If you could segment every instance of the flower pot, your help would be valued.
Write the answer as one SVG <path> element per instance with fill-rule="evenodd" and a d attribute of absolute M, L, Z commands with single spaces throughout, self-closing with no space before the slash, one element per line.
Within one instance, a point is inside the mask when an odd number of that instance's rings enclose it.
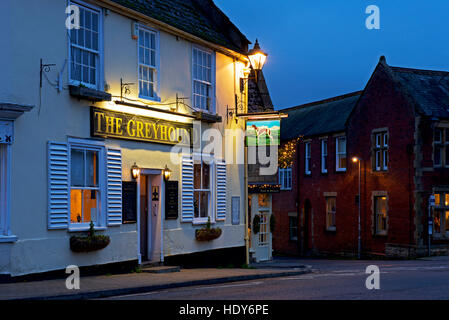
<path fill-rule="evenodd" d="M 220 237 L 222 233 L 222 231 L 220 228 L 216 228 L 210 229 L 204 228 L 202 229 L 197 229 L 195 232 L 195 236 L 197 241 L 210 241 L 216 239 Z"/>
<path fill-rule="evenodd" d="M 110 244 L 110 240 L 109 236 L 99 235 L 92 236 L 94 237 L 89 236 L 85 237 L 73 236 L 70 239 L 70 249 L 75 252 L 89 252 L 103 249 Z"/>

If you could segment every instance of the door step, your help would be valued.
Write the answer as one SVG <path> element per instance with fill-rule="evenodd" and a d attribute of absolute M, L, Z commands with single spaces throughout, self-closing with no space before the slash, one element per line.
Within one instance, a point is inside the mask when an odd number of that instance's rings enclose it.
<path fill-rule="evenodd" d="M 169 273 L 180 272 L 180 267 L 178 266 L 144 266 L 146 267 L 142 267 L 141 270 L 142 272 L 151 273 Z"/>

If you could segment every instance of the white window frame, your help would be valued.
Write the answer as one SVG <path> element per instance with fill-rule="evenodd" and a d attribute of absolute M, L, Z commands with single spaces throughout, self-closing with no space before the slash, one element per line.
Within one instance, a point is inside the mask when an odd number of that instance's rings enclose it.
<path fill-rule="evenodd" d="M 309 141 L 310 142 L 305 142 L 304 147 L 305 145 L 305 161 L 304 166 L 306 176 L 311 174 L 311 142 Z"/>
<path fill-rule="evenodd" d="M 69 231 L 72 232 L 89 230 L 90 226 L 90 223 L 71 223 L 71 191 L 72 187 L 71 180 L 71 152 L 72 148 L 77 149 L 82 149 L 98 151 L 98 168 L 99 198 L 99 202 L 97 220 L 94 224 L 94 228 L 97 230 L 105 230 L 107 225 L 107 179 L 106 175 L 107 175 L 106 151 L 105 144 L 99 141 L 84 140 L 71 138 L 68 142 L 68 213 Z M 75 187 L 74 187 L 76 189 L 80 189 Z"/>
<path fill-rule="evenodd" d="M 288 168 L 279 168 L 278 179 L 278 183 L 280 186 L 280 190 L 292 190 L 292 168 L 290 167 L 286 167 Z"/>
<path fill-rule="evenodd" d="M 216 223 L 215 207 L 216 187 L 215 163 L 215 159 L 211 155 L 207 154 L 200 154 L 194 153 L 193 158 L 194 166 L 196 161 L 203 161 L 209 164 L 210 176 L 209 180 L 209 189 L 193 189 L 193 197 L 195 197 L 195 192 L 208 191 L 210 192 L 209 204 L 208 213 L 207 217 L 195 217 L 195 213 L 193 213 L 193 220 L 192 222 L 194 225 L 199 224 L 203 224 L 207 223 L 209 217 L 211 223 Z"/>
<path fill-rule="evenodd" d="M 68 76 L 69 84 L 77 86 L 79 85 L 83 85 L 89 88 L 104 91 L 104 53 L 103 22 L 103 12 L 102 8 L 82 1 L 69 1 L 68 5 L 75 5 L 80 7 L 83 9 L 97 13 L 99 18 L 98 25 L 98 52 L 95 52 L 95 50 L 83 47 L 76 45 L 72 45 L 76 48 L 94 53 L 98 56 L 96 63 L 96 85 L 77 80 L 72 80 L 71 67 L 71 59 L 72 61 L 71 50 L 72 47 L 70 31 L 72 30 L 67 29 L 68 43 Z"/>
<path fill-rule="evenodd" d="M 216 89 L 216 56 L 215 51 L 197 45 L 193 45 L 191 52 L 192 56 L 191 59 L 192 91 L 191 89 L 192 94 L 191 103 L 192 101 L 192 106 L 195 110 L 209 113 L 214 114 L 216 113 L 216 101 L 215 97 Z M 194 70 L 195 66 L 194 59 L 194 51 L 197 50 L 211 55 L 211 82 L 209 83 L 202 80 L 195 79 L 195 74 Z M 207 85 L 211 85 L 210 92 L 210 108 L 209 110 L 196 107 L 195 102 L 195 83 L 197 81 Z"/>
<path fill-rule="evenodd" d="M 336 145 L 335 143 L 336 149 L 335 148 L 336 159 L 336 171 L 339 172 L 345 172 L 347 169 L 347 141 L 346 136 L 339 136 L 335 138 Z M 340 153 L 339 150 L 339 146 L 341 138 L 345 140 L 345 152 Z M 339 167 L 339 162 L 340 156 L 343 156 L 343 154 L 346 159 L 346 167 Z"/>
<path fill-rule="evenodd" d="M 10 190 L 11 184 L 11 145 L 7 144 L 0 144 L 0 242 L 13 242 L 17 240 L 17 237 L 11 234 L 10 225 L 10 204 L 11 194 Z"/>
<path fill-rule="evenodd" d="M 321 142 L 321 172 L 323 173 L 327 173 L 328 171 L 328 139 L 322 139 Z"/>
<path fill-rule="evenodd" d="M 154 29 L 142 24 L 137 24 L 137 31 L 139 35 L 137 41 L 137 58 L 138 56 L 137 65 L 137 78 L 138 94 L 139 98 L 147 100 L 161 102 L 160 93 L 160 34 L 158 30 Z M 140 31 L 151 33 L 155 35 L 155 66 L 140 63 Z M 154 96 L 152 97 L 141 94 L 140 87 L 140 80 L 141 82 L 140 73 L 140 65 L 153 70 L 153 90 Z"/>
<path fill-rule="evenodd" d="M 379 131 L 374 133 L 374 171 L 388 171 L 388 141 L 389 135 L 387 131 Z"/>

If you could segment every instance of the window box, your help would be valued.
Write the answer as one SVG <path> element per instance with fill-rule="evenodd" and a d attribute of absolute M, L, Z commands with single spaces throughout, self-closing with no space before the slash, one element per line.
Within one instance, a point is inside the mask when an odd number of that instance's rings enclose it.
<path fill-rule="evenodd" d="M 109 245 L 110 241 L 110 237 L 103 235 L 95 235 L 94 230 L 94 226 L 92 222 L 87 236 L 72 236 L 70 239 L 70 249 L 75 252 L 89 252 L 103 249 L 104 248 Z"/>
<path fill-rule="evenodd" d="M 193 112 L 193 114 L 196 118 L 196 120 L 197 120 L 209 123 L 221 123 L 222 121 L 222 117 L 218 115 L 214 115 L 210 113 L 201 111 L 197 111 Z"/>
<path fill-rule="evenodd" d="M 70 96 L 71 95 L 78 98 L 93 101 L 109 101 L 113 100 L 111 94 L 98 90 L 90 88 L 80 85 L 81 86 L 69 85 Z"/>
<path fill-rule="evenodd" d="M 216 239 L 220 237 L 223 231 L 219 228 L 211 228 L 210 218 L 209 217 L 206 227 L 199 229 L 195 230 L 195 237 L 197 241 L 210 241 Z"/>

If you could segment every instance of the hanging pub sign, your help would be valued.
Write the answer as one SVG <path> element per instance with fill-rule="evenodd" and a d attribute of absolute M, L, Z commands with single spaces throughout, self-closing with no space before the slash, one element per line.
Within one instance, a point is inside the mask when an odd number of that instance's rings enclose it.
<path fill-rule="evenodd" d="M 14 137 L 13 134 L 13 122 L 11 121 L 0 121 L 0 144 L 12 144 L 13 142 Z"/>
<path fill-rule="evenodd" d="M 248 120 L 246 125 L 247 137 L 246 143 L 248 147 L 262 146 L 280 145 L 280 119 L 275 120 Z"/>
<path fill-rule="evenodd" d="M 192 139 L 193 125 L 169 121 L 132 114 L 97 108 L 92 106 L 91 109 L 91 132 L 92 136 L 107 138 L 114 138 L 166 144 L 170 144 L 174 145 L 180 143 L 181 145 L 190 146 Z"/>

